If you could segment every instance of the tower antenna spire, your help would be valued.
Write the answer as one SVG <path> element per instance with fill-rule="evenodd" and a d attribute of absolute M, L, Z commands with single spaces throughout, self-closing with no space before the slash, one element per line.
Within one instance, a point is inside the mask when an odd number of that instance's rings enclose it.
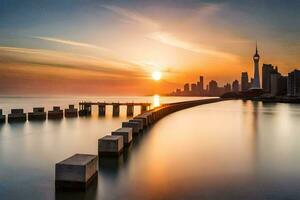
<path fill-rule="evenodd" d="M 257 40 L 256 41 L 256 54 L 258 54 L 258 53 Z"/>

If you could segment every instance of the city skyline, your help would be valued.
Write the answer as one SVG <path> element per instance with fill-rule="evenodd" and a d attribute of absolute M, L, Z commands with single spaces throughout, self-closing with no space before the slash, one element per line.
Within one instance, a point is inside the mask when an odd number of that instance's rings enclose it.
<path fill-rule="evenodd" d="M 182 91 L 179 87 L 169 95 L 174 96 L 221 96 L 227 93 L 233 92 L 237 95 L 241 95 L 247 98 L 250 93 L 257 93 L 258 96 L 264 94 L 263 97 L 276 97 L 283 96 L 296 97 L 300 96 L 300 71 L 297 69 L 291 70 L 287 75 L 282 75 L 279 71 L 278 66 L 274 66 L 270 64 L 263 63 L 260 68 L 259 60 L 260 62 L 260 56 L 258 52 L 258 47 L 256 42 L 255 52 L 253 56 L 253 77 L 249 76 L 250 73 L 246 71 L 241 72 L 240 82 L 236 79 L 231 82 L 227 82 L 224 86 L 220 86 L 216 80 L 210 80 L 205 84 L 203 75 L 200 75 L 199 81 L 195 83 L 185 83 Z M 262 74 L 262 78 L 260 78 L 260 74 Z"/>
<path fill-rule="evenodd" d="M 253 45 L 258 41 L 260 54 L 264 54 L 260 63 L 273 63 L 280 67 L 282 73 L 287 74 L 298 67 L 299 60 L 298 56 L 300 51 L 297 38 L 299 30 L 299 14 L 296 9 L 300 2 L 292 1 L 288 4 L 278 1 L 254 3 L 250 1 L 241 2 L 233 1 L 187 1 L 183 3 L 171 1 L 154 1 L 140 2 L 134 1 L 109 3 L 102 1 L 90 1 L 86 3 L 82 1 L 53 1 L 49 2 L 31 1 L 17 1 L 2 2 L 0 10 L 2 14 L 0 36 L 0 95 L 53 94 L 73 94 L 112 95 L 117 93 L 121 95 L 132 94 L 142 95 L 155 93 L 164 94 L 194 78 L 197 73 L 205 76 L 207 80 L 217 80 L 223 85 L 239 76 L 241 71 L 249 71 L 252 78 L 253 63 L 249 56 L 253 55 Z M 161 81 L 154 81 L 150 75 L 157 71 L 161 72 Z M 184 19 L 185 23 L 177 22 Z"/>

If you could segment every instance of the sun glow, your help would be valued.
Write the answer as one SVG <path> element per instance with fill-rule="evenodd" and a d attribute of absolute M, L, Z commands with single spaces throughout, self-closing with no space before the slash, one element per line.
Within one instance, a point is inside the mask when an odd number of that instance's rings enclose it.
<path fill-rule="evenodd" d="M 157 81 L 160 80 L 162 75 L 160 71 L 154 71 L 152 74 L 152 78 Z"/>

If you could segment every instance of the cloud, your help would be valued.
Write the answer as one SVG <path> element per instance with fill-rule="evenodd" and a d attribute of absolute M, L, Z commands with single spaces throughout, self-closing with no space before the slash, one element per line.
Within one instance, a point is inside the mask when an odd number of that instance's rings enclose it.
<path fill-rule="evenodd" d="M 35 36 L 31 38 L 36 39 L 47 41 L 58 43 L 66 45 L 75 46 L 79 47 L 90 48 L 99 50 L 104 51 L 109 51 L 109 49 L 95 45 L 91 44 L 85 43 L 74 41 L 61 39 L 57 38 L 45 37 L 37 36 Z"/>
<path fill-rule="evenodd" d="M 150 34 L 146 36 L 146 37 L 167 45 L 178 48 L 186 50 L 191 52 L 205 54 L 211 55 L 233 60 L 234 58 L 235 60 L 235 55 L 230 54 L 225 52 L 215 50 L 204 47 L 199 46 L 199 45 L 182 40 L 169 33 L 165 32 L 154 32 Z"/>
<path fill-rule="evenodd" d="M 143 78 L 144 74 L 141 70 L 137 70 L 139 66 L 123 61 L 118 60 L 94 57 L 62 52 L 40 49 L 21 48 L 15 47 L 10 47 L 0 46 L 0 68 L 6 66 L 9 64 L 17 64 L 31 66 L 41 66 L 58 68 L 73 69 L 77 69 L 97 73 L 98 75 L 114 77 L 126 77 Z"/>
<path fill-rule="evenodd" d="M 117 13 L 117 14 L 127 18 L 128 19 L 132 20 L 132 21 L 149 28 L 154 29 L 158 29 L 160 26 L 157 22 L 136 12 L 130 11 L 130 10 L 115 6 L 109 5 L 102 5 L 102 7 L 115 13 Z"/>

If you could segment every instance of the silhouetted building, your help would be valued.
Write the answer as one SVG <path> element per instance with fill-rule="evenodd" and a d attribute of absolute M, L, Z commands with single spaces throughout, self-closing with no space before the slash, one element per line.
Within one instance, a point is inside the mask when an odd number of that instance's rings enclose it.
<path fill-rule="evenodd" d="M 239 84 L 238 80 L 234 80 L 236 81 L 233 81 L 232 86 L 232 91 L 234 92 L 238 92 L 239 90 Z"/>
<path fill-rule="evenodd" d="M 200 92 L 203 92 L 204 88 L 204 77 L 202 76 L 200 76 L 199 84 L 198 88 Z"/>
<path fill-rule="evenodd" d="M 299 70 L 295 70 L 293 71 L 288 74 L 287 87 L 287 95 L 290 96 L 300 96 L 300 72 Z"/>
<path fill-rule="evenodd" d="M 271 75 L 273 74 L 277 74 L 278 72 L 278 68 L 273 66 L 272 64 L 263 64 L 262 69 L 262 87 L 264 91 L 264 92 L 268 92 L 268 94 L 271 90 Z"/>
<path fill-rule="evenodd" d="M 184 93 L 187 93 L 185 94 L 189 93 L 190 89 L 189 88 L 189 83 L 186 83 L 184 86 Z"/>
<path fill-rule="evenodd" d="M 224 84 L 224 91 L 221 91 L 221 93 L 224 93 L 231 92 L 231 86 L 228 82 L 225 86 Z"/>
<path fill-rule="evenodd" d="M 287 91 L 287 77 L 285 77 L 278 73 L 273 73 L 272 75 L 271 73 L 270 86 L 270 93 L 274 96 L 279 96 L 286 95 Z"/>
<path fill-rule="evenodd" d="M 254 65 L 254 76 L 251 86 L 252 89 L 259 89 L 261 88 L 260 85 L 259 67 L 259 63 L 260 57 L 258 53 L 257 44 L 256 45 L 256 51 L 253 57 Z"/>
<path fill-rule="evenodd" d="M 191 84 L 191 89 L 192 95 L 194 95 L 198 94 L 197 85 L 195 84 Z"/>
<path fill-rule="evenodd" d="M 212 79 L 209 83 L 209 87 L 208 85 L 209 89 L 209 94 L 212 96 L 218 96 L 219 95 L 218 86 L 217 82 L 213 80 Z"/>
<path fill-rule="evenodd" d="M 241 79 L 241 91 L 246 92 L 244 91 L 248 91 L 250 87 L 249 84 L 250 86 L 249 82 L 248 73 L 246 72 L 242 72 Z"/>

